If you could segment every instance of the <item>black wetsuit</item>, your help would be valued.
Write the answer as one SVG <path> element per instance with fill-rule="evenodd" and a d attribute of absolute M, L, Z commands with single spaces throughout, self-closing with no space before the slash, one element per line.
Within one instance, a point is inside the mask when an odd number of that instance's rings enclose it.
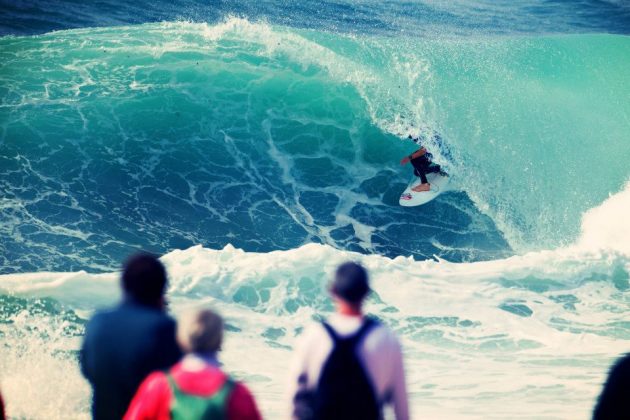
<path fill-rule="evenodd" d="M 441 165 L 433 164 L 431 160 L 432 156 L 430 153 L 426 152 L 426 153 L 419 157 L 412 159 L 411 162 L 414 168 L 414 174 L 421 178 L 421 182 L 424 184 L 428 183 L 426 176 L 427 173 L 441 172 Z"/>

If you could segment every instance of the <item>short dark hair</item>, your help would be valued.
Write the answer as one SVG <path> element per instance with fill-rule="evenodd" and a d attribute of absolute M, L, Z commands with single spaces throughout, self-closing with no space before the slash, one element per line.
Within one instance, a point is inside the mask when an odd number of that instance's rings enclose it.
<path fill-rule="evenodd" d="M 361 302 L 370 291 L 367 272 L 360 264 L 353 262 L 347 262 L 338 266 L 334 280 L 331 286 L 331 291 L 338 297 L 350 303 L 356 304 Z"/>
<path fill-rule="evenodd" d="M 122 287 L 127 294 L 138 302 L 146 304 L 155 304 L 159 302 L 163 296 L 167 282 L 167 277 L 165 267 L 156 256 L 144 252 L 140 252 L 129 257 L 126 261 L 123 267 L 122 280 Z"/>

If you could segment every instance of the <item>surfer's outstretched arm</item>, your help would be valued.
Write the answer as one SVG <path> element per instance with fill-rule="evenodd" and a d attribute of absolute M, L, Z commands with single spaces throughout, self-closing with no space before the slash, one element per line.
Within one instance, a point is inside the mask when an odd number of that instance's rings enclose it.
<path fill-rule="evenodd" d="M 404 157 L 401 161 L 401 165 L 404 165 L 413 159 L 420 157 L 426 154 L 426 149 L 422 146 L 420 149 L 413 153 L 408 156 Z"/>

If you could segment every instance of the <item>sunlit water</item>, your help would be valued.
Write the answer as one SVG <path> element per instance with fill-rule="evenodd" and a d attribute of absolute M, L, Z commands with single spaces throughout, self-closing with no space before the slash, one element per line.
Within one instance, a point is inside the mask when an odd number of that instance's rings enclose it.
<path fill-rule="evenodd" d="M 170 274 L 169 306 L 175 315 L 191 306 L 212 305 L 228 317 L 229 333 L 222 358 L 227 368 L 250 385 L 268 419 L 284 414 L 284 376 L 294 340 L 306 323 L 333 310 L 325 288 L 337 264 L 351 258 L 369 267 L 375 292 L 366 308 L 393 328 L 403 341 L 413 417 L 432 418 L 588 418 L 611 360 L 630 348 L 628 297 L 630 262 L 629 190 L 630 52 L 625 3 L 580 4 L 582 18 L 561 11 L 566 6 L 525 1 L 502 7 L 483 2 L 411 3 L 405 6 L 365 2 L 330 4 L 285 8 L 268 1 L 253 6 L 236 2 L 212 10 L 192 2 L 177 13 L 167 4 L 144 11 L 128 4 L 113 13 L 106 2 L 44 20 L 46 4 L 28 12 L 7 4 L 0 39 L 0 332 L 0 384 L 11 416 L 31 418 L 84 418 L 89 416 L 89 387 L 79 373 L 76 357 L 85 323 L 94 310 L 117 302 L 119 264 L 132 251 L 142 248 L 162 255 Z M 415 148 L 399 138 L 410 132 L 441 136 L 443 142 L 427 142 L 436 160 L 449 171 L 454 189 L 424 207 L 402 208 L 396 203 L 412 172 L 398 162 Z"/>

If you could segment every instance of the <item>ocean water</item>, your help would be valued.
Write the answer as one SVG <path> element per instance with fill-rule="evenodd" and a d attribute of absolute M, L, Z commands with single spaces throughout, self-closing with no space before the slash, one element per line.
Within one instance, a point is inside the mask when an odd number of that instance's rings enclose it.
<path fill-rule="evenodd" d="M 294 340 L 306 323 L 333 310 L 325 288 L 337 264 L 349 259 L 363 262 L 371 271 L 374 290 L 367 309 L 397 331 L 403 343 L 413 418 L 588 418 L 611 360 L 630 349 L 629 299 L 630 279 L 630 51 L 630 9 L 625 2 L 522 1 L 507 3 L 462 0 L 454 2 L 308 2 L 292 5 L 276 2 L 156 3 L 0 2 L 0 147 L 0 384 L 10 415 L 20 418 L 86 418 L 89 414 L 89 387 L 79 373 L 76 357 L 85 323 L 94 310 L 117 301 L 119 264 L 131 252 L 142 249 L 162 255 L 170 275 L 169 301 L 174 316 L 192 306 L 212 305 L 227 316 L 229 331 L 223 357 L 227 369 L 250 384 L 267 419 L 284 415 L 284 374 Z M 415 148 L 403 138 L 409 133 L 423 134 L 434 157 L 451 175 L 453 189 L 423 207 L 403 208 L 396 203 L 412 172 L 398 162 Z"/>

